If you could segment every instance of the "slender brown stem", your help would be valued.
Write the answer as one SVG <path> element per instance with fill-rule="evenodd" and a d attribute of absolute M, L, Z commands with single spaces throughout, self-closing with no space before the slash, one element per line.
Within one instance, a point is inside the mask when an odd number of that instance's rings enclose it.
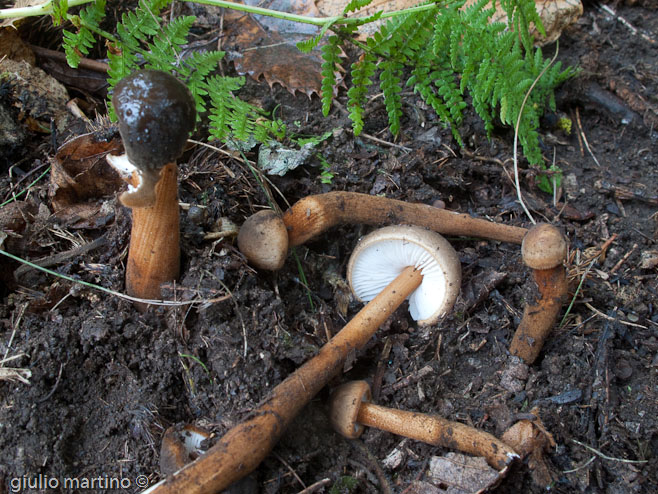
<path fill-rule="evenodd" d="M 373 225 L 406 223 L 424 227 L 443 234 L 475 237 L 521 244 L 523 238 L 528 230 L 524 228 L 505 225 L 422 204 L 409 203 L 388 198 L 351 192 L 332 192 L 324 194 L 309 196 L 297 202 L 284 214 L 283 219 L 288 230 L 290 247 L 300 245 L 337 224 L 369 224 Z"/>
<path fill-rule="evenodd" d="M 390 315 L 421 283 L 423 275 L 412 267 L 408 267 L 374 299 L 363 308 L 346 326 L 321 348 L 318 354 L 299 368 L 275 388 L 265 402 L 251 413 L 251 417 L 227 432 L 211 449 L 198 459 L 147 491 L 150 494 L 207 494 L 219 492 L 254 470 L 269 453 L 290 423 L 305 405 L 336 375 L 342 370 L 346 358 L 353 352 L 363 347 L 381 325 Z"/>
<path fill-rule="evenodd" d="M 529 364 L 535 361 L 554 325 L 568 292 L 568 285 L 565 268 L 561 265 L 554 268 L 542 270 L 534 269 L 533 273 L 539 294 L 537 299 L 526 305 L 522 320 L 517 329 L 510 345 L 510 353 L 519 357 Z"/>
<path fill-rule="evenodd" d="M 160 284 L 175 280 L 179 274 L 180 251 L 179 242 L 179 210 L 177 198 L 177 168 L 175 163 L 169 163 L 162 169 L 159 180 L 155 186 L 155 202 L 152 206 L 132 208 L 133 220 L 129 252 L 126 270 L 126 290 L 132 296 L 148 299 L 161 299 Z"/>
<path fill-rule="evenodd" d="M 494 436 L 488 433 L 458 422 L 454 422 L 440 417 L 419 413 L 389 408 L 365 402 L 359 408 L 357 420 L 360 424 L 365 425 L 430 444 L 457 450 L 477 456 L 483 456 L 492 467 L 501 471 L 519 456 L 510 447 Z"/>

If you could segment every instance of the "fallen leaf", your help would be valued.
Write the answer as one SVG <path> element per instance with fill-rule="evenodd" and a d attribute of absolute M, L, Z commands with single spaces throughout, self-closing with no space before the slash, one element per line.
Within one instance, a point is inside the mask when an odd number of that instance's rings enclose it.
<path fill-rule="evenodd" d="M 538 409 L 534 408 L 530 413 L 536 417 L 534 420 L 520 420 L 506 431 L 501 438 L 504 442 L 510 446 L 523 458 L 528 458 L 528 467 L 531 471 L 532 479 L 535 484 L 543 489 L 549 488 L 555 480 L 555 476 L 551 471 L 545 458 L 545 453 L 552 450 L 556 445 L 555 441 L 551 434 L 547 431 L 539 417 Z"/>
<path fill-rule="evenodd" d="M 51 182 L 50 193 L 55 216 L 71 228 L 96 228 L 104 225 L 113 215 L 113 209 L 108 207 L 99 199 L 116 194 L 124 185 L 120 177 L 107 163 L 105 158 L 108 153 L 118 154 L 121 150 L 120 140 L 113 136 L 108 139 L 101 133 L 89 133 L 74 138 L 62 145 L 51 160 Z"/>
<path fill-rule="evenodd" d="M 314 93 L 319 94 L 321 87 L 321 67 L 322 61 L 320 49 L 316 48 L 309 53 L 301 53 L 295 45 L 316 35 L 319 31 L 316 26 L 283 20 L 265 16 L 248 14 L 227 9 L 225 16 L 225 35 L 227 39 L 227 45 L 232 47 L 227 56 L 233 62 L 237 71 L 250 76 L 257 80 L 262 76 L 271 88 L 277 82 L 294 94 L 297 90 L 309 96 Z M 247 0 L 243 3 L 295 14 L 318 17 L 320 13 L 312 0 L 275 0 L 264 4 L 254 0 Z"/>
<path fill-rule="evenodd" d="M 444 494 L 478 494 L 494 487 L 500 482 L 506 472 L 500 472 L 489 466 L 483 457 L 472 457 L 452 452 L 440 457 L 436 456 L 431 458 L 429 466 L 429 473 L 432 484 L 440 488 Z"/>

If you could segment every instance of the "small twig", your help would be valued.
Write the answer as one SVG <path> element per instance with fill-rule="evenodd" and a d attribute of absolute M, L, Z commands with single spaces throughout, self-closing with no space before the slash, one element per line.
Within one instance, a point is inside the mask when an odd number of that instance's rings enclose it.
<path fill-rule="evenodd" d="M 596 459 L 596 456 L 592 456 L 590 459 L 580 466 L 570 470 L 565 470 L 561 473 L 569 474 L 567 473 L 573 473 L 578 471 L 581 470 L 586 467 Z"/>
<path fill-rule="evenodd" d="M 408 152 L 412 151 L 412 149 L 398 144 L 383 140 L 374 136 L 362 132 L 359 136 L 367 139 L 377 143 L 384 146 L 391 147 L 403 150 L 403 151 Z"/>
<path fill-rule="evenodd" d="M 106 241 L 106 236 L 102 236 L 96 239 L 78 247 L 52 255 L 50 255 L 42 259 L 32 261 L 33 264 L 43 267 L 53 266 L 70 259 L 87 253 L 104 245 Z M 25 264 L 16 269 L 14 273 L 14 278 L 17 279 L 28 272 L 35 268 L 33 265 Z"/>
<path fill-rule="evenodd" d="M 311 494 L 313 493 L 320 488 L 325 486 L 331 483 L 331 479 L 327 478 L 326 478 L 312 484 L 301 491 L 298 492 L 298 494 Z"/>
<path fill-rule="evenodd" d="M 579 133 L 587 150 L 591 156 L 598 167 L 601 167 L 600 163 L 592 151 L 590 147 L 587 139 L 581 124 L 580 116 L 578 107 L 576 110 L 576 116 L 579 129 Z"/>
<path fill-rule="evenodd" d="M 599 5 L 598 8 L 612 16 L 627 28 L 630 30 L 633 35 L 638 35 L 642 37 L 646 41 L 652 44 L 656 43 L 656 41 L 648 35 L 640 31 L 636 28 L 627 20 L 623 17 L 618 14 L 610 7 L 606 5 Z"/>
<path fill-rule="evenodd" d="M 642 325 L 628 321 L 619 320 L 613 317 L 607 315 L 603 313 L 597 309 L 587 302 L 586 301 L 584 305 L 598 316 L 603 318 L 609 321 L 615 321 L 620 323 L 620 324 L 643 329 L 648 329 L 647 326 Z"/>
<path fill-rule="evenodd" d="M 353 440 L 348 440 L 349 444 L 355 449 L 359 451 L 361 455 L 368 463 L 373 470 L 376 477 L 379 482 L 380 486 L 379 492 L 382 494 L 392 494 L 392 490 L 384 472 L 383 471 L 377 459 L 362 441 L 357 439 L 351 439 Z"/>
<path fill-rule="evenodd" d="M 58 62 L 67 63 L 67 61 L 65 53 L 54 50 L 44 48 L 36 45 L 30 44 L 31 50 L 38 56 L 58 61 Z M 88 58 L 82 57 L 79 63 L 78 68 L 106 74 L 108 72 L 109 66 L 107 63 Z"/>
<path fill-rule="evenodd" d="M 608 456 L 598 450 L 587 445 L 572 438 L 572 442 L 573 442 L 583 447 L 589 451 L 595 454 L 604 459 L 624 463 L 632 463 L 630 464 L 647 463 L 649 460 L 630 460 L 622 458 L 617 458 Z"/>
<path fill-rule="evenodd" d="M 48 394 L 44 396 L 44 397 L 37 400 L 36 399 L 37 403 L 41 403 L 46 401 L 53 395 L 59 384 L 61 377 L 63 368 L 63 364 L 61 362 L 60 364 L 59 371 L 54 385 Z"/>
<path fill-rule="evenodd" d="M 302 487 L 304 490 L 308 489 L 306 485 L 299 476 L 289 463 L 277 453 L 276 452 L 272 452 L 273 456 L 287 468 L 291 474 L 297 481 Z"/>
<path fill-rule="evenodd" d="M 615 272 L 621 268 L 621 267 L 628 259 L 638 247 L 638 244 L 634 244 L 630 250 L 620 259 L 610 271 L 610 274 L 614 274 Z"/>

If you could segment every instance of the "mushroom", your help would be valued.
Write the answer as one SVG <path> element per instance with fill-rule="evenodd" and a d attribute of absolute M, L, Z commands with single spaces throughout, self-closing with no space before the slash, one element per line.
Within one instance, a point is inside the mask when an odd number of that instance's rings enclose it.
<path fill-rule="evenodd" d="M 501 224 L 422 204 L 416 204 L 362 193 L 336 191 L 323 194 L 309 196 L 297 202 L 280 218 L 272 211 L 262 211 L 248 218 L 242 226 L 238 240 L 239 248 L 253 266 L 263 269 L 278 270 L 283 266 L 289 248 L 300 245 L 330 228 L 340 224 L 363 224 L 376 225 L 405 223 L 424 227 L 446 235 L 463 235 L 520 244 L 528 229 Z M 269 236 L 279 239 L 282 231 L 287 231 L 287 243 L 279 240 L 274 240 Z"/>
<path fill-rule="evenodd" d="M 272 449 L 287 427 L 306 404 L 334 377 L 342 371 L 346 359 L 356 351 L 362 348 L 392 313 L 422 284 L 426 271 L 433 269 L 431 259 L 417 265 L 411 262 L 378 294 L 359 311 L 350 322 L 321 348 L 317 355 L 305 363 L 273 389 L 271 393 L 258 408 L 252 411 L 250 417 L 227 432 L 218 442 L 199 458 L 147 490 L 142 494 L 177 494 L 181 492 L 188 494 L 208 494 L 220 491 L 254 470 Z M 439 240 L 427 245 L 427 251 L 435 250 L 438 244 L 445 254 L 449 249 Z M 414 237 L 409 235 L 398 240 L 400 246 Z M 444 309 L 448 311 L 448 304 L 444 304 Z M 431 232 L 427 235 L 441 236 Z M 436 294 L 440 299 L 446 295 Z M 454 252 L 446 255 L 455 256 Z"/>
<path fill-rule="evenodd" d="M 128 190 L 119 197 L 122 204 L 133 209 L 133 219 L 129 252 L 126 273 L 126 289 L 130 295 L 146 299 L 160 299 L 160 284 L 177 279 L 179 272 L 179 212 L 177 196 L 177 169 L 175 161 L 182 153 L 189 134 L 194 129 L 196 118 L 195 101 L 186 86 L 170 74 L 155 70 L 140 70 L 121 80 L 115 87 L 112 101 L 119 123 L 119 129 L 126 153 L 120 156 L 108 155 L 107 160 L 130 184 Z"/>
<path fill-rule="evenodd" d="M 566 240 L 558 228 L 549 224 L 538 224 L 529 230 L 522 243 L 522 257 L 525 264 L 532 269 L 534 279 L 538 289 L 538 297 L 526 305 L 522 319 L 514 335 L 510 345 L 510 353 L 519 357 L 529 364 L 535 361 L 554 325 L 568 292 L 568 285 L 565 266 L 567 251 L 567 245 Z"/>
<path fill-rule="evenodd" d="M 519 457 L 513 449 L 491 434 L 473 427 L 436 416 L 385 407 L 371 403 L 371 391 L 367 381 L 353 381 L 344 384 L 335 389 L 330 397 L 329 414 L 330 422 L 335 430 L 345 437 L 352 439 L 358 438 L 364 431 L 366 426 L 372 427 L 433 445 L 450 448 L 485 458 L 489 465 L 500 471 L 505 470 L 513 461 Z"/>
<path fill-rule="evenodd" d="M 435 232 L 412 226 L 390 226 L 376 230 L 362 239 L 354 251 L 348 263 L 347 278 L 353 292 L 359 300 L 366 302 L 371 300 L 407 266 L 412 265 L 423 272 L 423 281 L 420 286 L 409 298 L 409 311 L 413 319 L 417 321 L 420 327 L 434 324 L 452 308 L 459 293 L 461 282 L 461 267 L 458 255 L 445 238 Z"/>

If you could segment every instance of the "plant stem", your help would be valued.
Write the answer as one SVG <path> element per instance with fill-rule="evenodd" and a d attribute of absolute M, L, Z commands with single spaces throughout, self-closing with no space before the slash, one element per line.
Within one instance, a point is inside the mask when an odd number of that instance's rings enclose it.
<path fill-rule="evenodd" d="M 48 0 L 41 4 L 37 5 L 4 9 L 0 9 L 0 19 L 16 18 L 20 18 L 34 16 L 39 16 L 51 14 L 53 11 L 53 0 Z M 92 2 L 94 0 L 68 0 L 68 8 Z"/>
<path fill-rule="evenodd" d="M 328 23 L 339 23 L 344 25 L 348 25 L 358 23 L 364 19 L 371 17 L 371 15 L 355 17 L 334 16 L 330 17 L 312 17 L 278 11 L 259 7 L 236 3 L 226 0 L 195 0 L 195 3 L 203 4 L 227 8 L 234 10 L 263 15 L 280 19 L 319 26 L 322 26 Z M 412 8 L 382 13 L 381 19 L 395 17 L 399 15 L 428 11 L 438 7 L 433 3 L 412 7 Z"/>
<path fill-rule="evenodd" d="M 265 8 L 237 3 L 225 0 L 195 0 L 195 3 L 227 8 L 239 11 L 307 24 L 322 26 L 328 23 L 339 23 L 345 25 L 355 24 L 371 16 L 345 17 L 341 16 L 323 17 L 313 17 L 283 12 Z M 0 19 L 47 15 L 53 13 L 52 0 L 48 0 L 42 4 L 27 7 L 0 9 Z M 427 11 L 438 8 L 434 3 L 430 3 L 406 9 L 382 13 L 381 19 L 389 18 L 419 12 Z M 69 0 L 68 8 L 92 2 L 94 0 Z"/>

